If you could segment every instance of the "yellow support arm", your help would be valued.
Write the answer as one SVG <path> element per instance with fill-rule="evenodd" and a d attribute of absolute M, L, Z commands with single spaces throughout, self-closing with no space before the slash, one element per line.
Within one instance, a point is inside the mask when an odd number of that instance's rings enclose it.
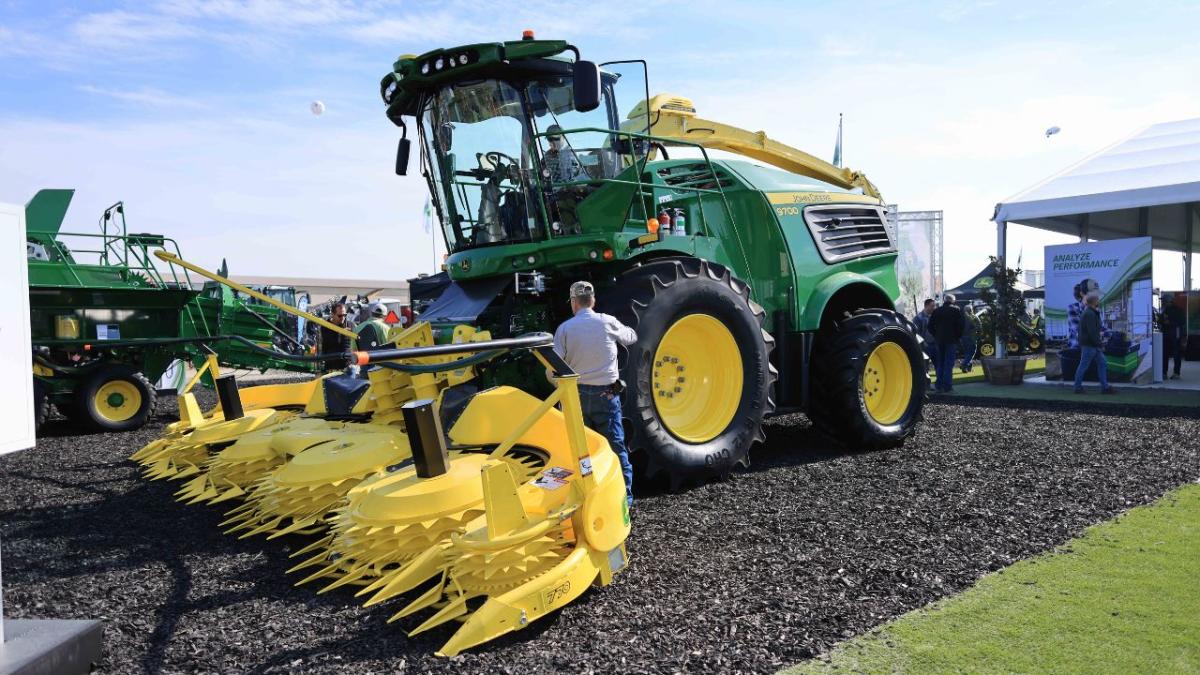
<path fill-rule="evenodd" d="M 756 159 L 784 170 L 830 183 L 846 189 L 860 188 L 868 196 L 883 199 L 876 187 L 860 172 L 837 167 L 808 153 L 771 139 L 763 131 L 753 132 L 697 117 L 694 102 L 684 97 L 667 94 L 659 94 L 636 106 L 623 126 L 627 130 L 634 130 L 635 123 L 645 118 L 648 103 L 651 125 L 647 135 L 697 144 L 707 149 L 717 149 Z"/>
<path fill-rule="evenodd" d="M 280 302 L 266 295 L 193 264 L 185 261 L 171 253 L 161 249 L 154 251 L 155 256 L 169 264 L 176 265 L 234 289 L 294 315 L 305 318 L 309 321 L 343 335 L 353 338 L 357 337 L 355 333 L 316 316 Z"/>

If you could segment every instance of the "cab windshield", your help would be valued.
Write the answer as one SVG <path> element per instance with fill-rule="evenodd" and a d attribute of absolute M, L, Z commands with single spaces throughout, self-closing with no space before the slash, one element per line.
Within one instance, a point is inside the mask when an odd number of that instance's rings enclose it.
<path fill-rule="evenodd" d="M 599 185 L 595 181 L 616 176 L 629 162 L 610 130 L 619 128 L 620 111 L 615 104 L 619 72 L 602 72 L 601 106 L 585 113 L 575 110 L 571 75 L 546 75 L 523 82 L 486 79 L 445 86 L 426 99 L 421 117 L 421 134 L 425 150 L 423 156 L 450 252 L 482 246 L 520 242 L 580 232 L 574 205 Z M 629 98 L 641 99 L 640 90 Z"/>
<path fill-rule="evenodd" d="M 532 145 L 520 92 L 505 82 L 489 79 L 444 87 L 428 101 L 422 116 L 422 134 L 428 156 L 434 165 L 425 167 L 432 179 L 449 247 L 454 251 L 483 245 L 527 241 L 537 237 L 539 218 L 534 196 L 533 173 L 534 160 L 528 152 Z"/>

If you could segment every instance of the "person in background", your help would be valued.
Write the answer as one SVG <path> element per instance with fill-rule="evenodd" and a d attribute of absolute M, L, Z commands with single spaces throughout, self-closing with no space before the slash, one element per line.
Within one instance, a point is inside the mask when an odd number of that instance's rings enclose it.
<path fill-rule="evenodd" d="M 369 307 L 370 319 L 354 329 L 357 335 L 356 342 L 356 349 L 365 350 L 378 348 L 387 344 L 387 337 L 391 328 L 383 321 L 387 313 L 387 308 L 382 302 L 376 301 L 371 303 Z"/>
<path fill-rule="evenodd" d="M 351 338 L 328 328 L 320 325 L 320 354 L 345 354 L 351 350 Z M 347 308 L 344 302 L 339 301 L 334 303 L 332 307 L 329 322 L 337 326 L 350 330 L 355 330 L 347 315 Z M 325 363 L 326 369 L 332 369 L 337 367 L 337 363 Z"/>
<path fill-rule="evenodd" d="M 619 378 L 616 347 L 632 345 L 637 339 L 636 332 L 611 315 L 594 312 L 595 292 L 591 282 L 577 281 L 571 285 L 569 293 L 573 317 L 559 325 L 554 336 L 554 349 L 578 376 L 578 387 L 585 424 L 605 437 L 619 459 L 626 484 L 627 506 L 632 506 L 633 470 L 625 444 L 620 394 L 623 386 Z"/>
<path fill-rule="evenodd" d="M 922 309 L 913 319 L 917 335 L 923 339 L 923 347 L 932 364 L 936 364 L 937 359 L 936 352 L 936 347 L 933 335 L 930 331 L 929 324 L 929 320 L 936 307 L 935 300 L 927 298 L 924 301 Z"/>
<path fill-rule="evenodd" d="M 1080 317 L 1078 338 L 1081 351 L 1080 361 L 1074 378 L 1074 392 L 1079 395 L 1085 392 L 1082 385 L 1083 378 L 1091 363 L 1095 361 L 1102 394 L 1113 394 L 1117 391 L 1107 383 L 1107 364 L 1104 356 L 1099 305 L 1100 297 L 1099 292 L 1090 292 L 1085 297 L 1085 307 Z"/>
<path fill-rule="evenodd" d="M 964 324 L 963 337 L 960 343 L 963 353 L 961 367 L 962 373 L 969 373 L 973 368 L 972 363 L 978 348 L 977 342 L 981 327 L 980 319 L 976 316 L 973 305 L 967 304 L 964 309 Z"/>
<path fill-rule="evenodd" d="M 1099 290 L 1098 283 L 1090 279 L 1084 279 L 1072 289 L 1076 302 L 1070 304 L 1067 309 L 1068 313 L 1068 348 L 1078 348 L 1080 344 L 1078 338 L 1080 318 L 1085 308 L 1084 297 L 1094 291 L 1098 294 Z"/>
<path fill-rule="evenodd" d="M 1033 314 L 1030 326 L 1034 331 L 1040 330 L 1043 325 L 1043 320 L 1040 309 L 1036 308 L 1033 310 Z"/>
<path fill-rule="evenodd" d="M 943 393 L 953 393 L 953 375 L 956 347 L 964 335 L 964 320 L 962 311 L 955 305 L 955 297 L 951 294 L 944 294 L 942 306 L 933 311 L 928 320 L 928 329 L 933 335 L 936 346 L 935 370 L 936 376 L 935 389 Z"/>
<path fill-rule="evenodd" d="M 1185 313 L 1175 300 L 1174 295 L 1171 302 L 1165 303 L 1162 314 L 1163 322 L 1163 343 L 1164 347 L 1163 370 L 1163 377 L 1167 380 L 1168 356 L 1173 356 L 1174 366 L 1170 379 L 1178 380 L 1181 376 L 1181 367 L 1183 354 L 1185 349 L 1186 331 L 1186 320 Z"/>

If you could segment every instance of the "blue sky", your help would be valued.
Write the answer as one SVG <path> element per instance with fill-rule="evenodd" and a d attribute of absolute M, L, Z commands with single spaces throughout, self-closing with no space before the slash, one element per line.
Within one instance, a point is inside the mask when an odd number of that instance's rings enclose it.
<path fill-rule="evenodd" d="M 476 3 L 184 0 L 102 3 L 0 2 L 0 201 L 23 203 L 41 186 L 78 189 L 68 226 L 89 232 L 104 205 L 125 199 L 132 230 L 164 232 L 178 239 L 186 256 L 211 267 L 227 256 L 234 273 L 400 279 L 431 268 L 434 259 L 420 221 L 425 187 L 418 175 L 400 179 L 391 172 L 397 130 L 384 117 L 377 84 L 397 55 L 459 44 L 517 38 L 523 28 L 573 41 L 593 61 L 643 57 L 650 63 L 650 89 L 690 96 L 702 115 L 768 134 L 821 156 L 831 156 L 838 112 L 846 114 L 845 163 L 866 173 L 901 208 L 945 210 L 947 283 L 956 285 L 979 269 L 995 246 L 990 219 L 995 203 L 1150 123 L 1200 116 L 1200 51 L 1194 46 L 1200 3 L 844 2 L 723 2 L 554 3 L 537 1 Z M 1023 253 L 1025 267 L 1040 268 L 1041 246 L 1066 239 L 1014 227 L 1009 250 Z M 1180 285 L 1179 255 L 1156 255 L 1156 278 L 1166 288 Z M 319 98 L 328 112 L 315 118 L 307 106 Z M 1063 132 L 1047 140 L 1042 132 L 1053 124 Z"/>

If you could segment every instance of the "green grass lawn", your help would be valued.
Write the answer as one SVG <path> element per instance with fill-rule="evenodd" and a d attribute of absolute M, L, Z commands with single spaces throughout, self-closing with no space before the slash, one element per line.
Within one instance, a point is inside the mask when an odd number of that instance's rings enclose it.
<path fill-rule="evenodd" d="M 1083 535 L 1054 552 L 1020 562 L 986 577 L 964 593 L 907 614 L 880 628 L 839 645 L 832 653 L 786 671 L 790 674 L 838 672 L 1200 673 L 1200 485 L 1190 484 L 1148 506 L 1136 508 L 1114 520 L 1091 527 Z"/>
<path fill-rule="evenodd" d="M 954 394 L 960 397 L 1006 399 L 1041 401 L 1066 401 L 1096 406 L 1124 406 L 1133 405 L 1195 409 L 1200 408 L 1200 392 L 1122 386 L 1119 382 L 1115 384 L 1117 394 L 1101 396 L 1095 383 L 1087 383 L 1088 394 L 1076 395 L 1070 385 L 1043 385 L 995 386 L 982 382 L 959 385 L 957 378 Z"/>

